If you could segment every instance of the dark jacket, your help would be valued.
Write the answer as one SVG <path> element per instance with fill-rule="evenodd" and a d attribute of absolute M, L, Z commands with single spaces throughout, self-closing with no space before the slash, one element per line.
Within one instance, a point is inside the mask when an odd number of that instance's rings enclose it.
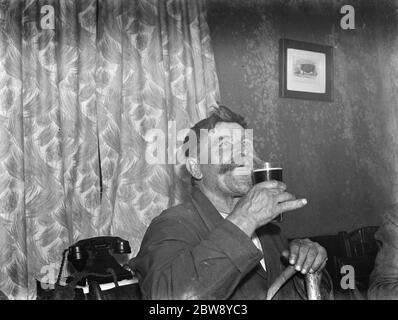
<path fill-rule="evenodd" d="M 380 243 L 380 247 L 376 259 L 374 269 L 370 277 L 370 285 L 368 295 L 369 299 L 391 299 L 398 300 L 398 205 L 395 205 L 385 213 L 383 217 L 383 222 L 376 234 L 375 237 Z"/>
<path fill-rule="evenodd" d="M 139 280 L 140 286 L 144 299 L 265 299 L 268 288 L 286 267 L 281 261 L 281 252 L 288 248 L 288 242 L 281 236 L 279 227 L 273 224 L 269 224 L 257 230 L 264 254 L 267 272 L 262 268 L 260 262 L 263 256 L 247 235 L 231 222 L 223 219 L 217 210 L 199 189 L 193 188 L 191 200 L 180 205 L 167 209 L 152 221 L 143 239 L 139 253 L 130 263 Z M 274 299 L 305 299 L 304 282 L 302 276 L 297 274 L 282 288 Z"/>

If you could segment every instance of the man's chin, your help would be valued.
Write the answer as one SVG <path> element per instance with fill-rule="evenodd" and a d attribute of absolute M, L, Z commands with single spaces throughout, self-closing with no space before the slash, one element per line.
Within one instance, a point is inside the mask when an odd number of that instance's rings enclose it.
<path fill-rule="evenodd" d="M 234 197 L 240 197 L 244 196 L 248 193 L 251 188 L 251 184 L 249 185 L 245 183 L 241 183 L 243 184 L 236 184 L 233 186 L 232 186 L 229 188 Z"/>
<path fill-rule="evenodd" d="M 224 188 L 228 189 L 229 193 L 234 195 L 232 196 L 236 197 L 241 197 L 247 194 L 251 188 L 252 186 L 251 176 L 245 175 L 236 175 L 230 172 L 223 176 L 223 182 Z"/>

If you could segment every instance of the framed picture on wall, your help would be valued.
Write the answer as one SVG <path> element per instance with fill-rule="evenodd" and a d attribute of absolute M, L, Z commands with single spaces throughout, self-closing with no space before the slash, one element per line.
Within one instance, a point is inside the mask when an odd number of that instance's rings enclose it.
<path fill-rule="evenodd" d="M 299 41 L 287 39 L 280 39 L 279 66 L 279 79 L 280 97 L 287 98 L 294 98 L 312 100 L 333 101 L 333 48 L 329 46 Z"/>

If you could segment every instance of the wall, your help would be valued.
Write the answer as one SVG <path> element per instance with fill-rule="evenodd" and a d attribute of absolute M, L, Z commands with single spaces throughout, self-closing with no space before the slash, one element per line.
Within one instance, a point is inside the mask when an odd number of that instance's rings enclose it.
<path fill-rule="evenodd" d="M 346 30 L 340 29 L 340 7 L 348 3 L 340 1 L 315 1 L 249 0 L 243 1 L 207 0 L 208 17 L 220 86 L 222 102 L 247 118 L 254 130 L 256 151 L 265 159 L 281 160 L 285 166 L 285 180 L 290 191 L 300 197 L 306 197 L 310 202 L 305 208 L 285 215 L 285 221 L 282 226 L 288 236 L 304 236 L 328 234 L 380 223 L 380 214 L 398 199 L 397 187 L 398 167 L 396 159 L 398 149 L 397 126 L 398 51 L 397 2 L 389 1 L 350 1 L 356 10 L 356 30 Z M 282 37 L 334 46 L 335 63 L 334 102 L 324 102 L 279 98 L 278 69 L 278 42 Z"/>

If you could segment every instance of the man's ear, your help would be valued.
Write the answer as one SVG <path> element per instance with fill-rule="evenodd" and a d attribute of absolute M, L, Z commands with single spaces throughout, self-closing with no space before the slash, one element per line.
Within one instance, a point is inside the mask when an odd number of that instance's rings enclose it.
<path fill-rule="evenodd" d="M 203 175 L 201 171 L 200 166 L 197 159 L 196 158 L 188 157 L 186 160 L 186 167 L 188 171 L 195 179 L 199 180 L 203 178 Z"/>

